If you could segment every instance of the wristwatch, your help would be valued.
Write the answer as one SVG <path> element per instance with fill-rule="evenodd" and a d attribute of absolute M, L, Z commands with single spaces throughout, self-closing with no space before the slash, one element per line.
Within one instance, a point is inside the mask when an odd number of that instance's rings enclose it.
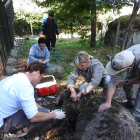
<path fill-rule="evenodd" d="M 129 85 L 129 81 L 127 79 L 125 82 L 126 85 Z"/>

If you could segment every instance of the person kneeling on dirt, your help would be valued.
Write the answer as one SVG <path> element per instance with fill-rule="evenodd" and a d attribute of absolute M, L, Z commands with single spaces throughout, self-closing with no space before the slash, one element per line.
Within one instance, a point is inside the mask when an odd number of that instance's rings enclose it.
<path fill-rule="evenodd" d="M 77 56 L 76 60 L 74 62 L 75 67 L 73 73 L 68 77 L 67 84 L 67 88 L 70 89 L 71 94 L 70 96 L 72 100 L 72 101 L 76 101 L 78 97 L 79 99 L 83 93 L 84 95 L 88 93 L 94 89 L 98 86 L 100 86 L 104 87 L 103 91 L 103 95 L 105 98 L 106 94 L 106 91 L 110 78 L 101 62 L 99 60 L 95 59 L 86 52 L 82 51 L 78 53 Z M 77 94 L 74 88 L 76 81 L 79 76 L 81 76 L 83 77 L 85 81 L 79 86 L 79 91 L 81 91 Z"/>
<path fill-rule="evenodd" d="M 140 91 L 139 84 L 137 88 L 137 89 L 134 90 L 133 84 L 137 84 L 140 83 L 140 44 L 136 45 L 135 45 L 115 55 L 111 61 L 106 65 L 106 68 L 111 77 L 107 91 L 107 97 L 105 103 L 99 106 L 99 112 L 100 112 L 107 109 L 111 107 L 111 103 L 112 97 L 115 91 L 116 87 L 118 88 L 123 87 L 126 95 L 127 100 L 126 104 L 119 102 L 123 105 L 128 108 L 134 108 L 132 114 L 135 118 L 135 119 L 140 120 Z M 124 72 L 126 72 L 124 77 L 122 81 L 121 78 L 121 77 Z M 135 91 L 138 90 L 138 92 Z"/>
<path fill-rule="evenodd" d="M 46 42 L 44 38 L 42 37 L 41 36 L 38 40 L 38 44 L 33 44 L 35 45 L 31 46 L 29 54 L 29 58 L 27 62 L 28 63 L 33 62 L 31 61 L 36 61 L 44 65 L 45 68 L 49 66 L 50 53 L 49 52 L 45 44 Z"/>
<path fill-rule="evenodd" d="M 49 110 L 44 108 L 35 102 L 34 95 L 34 87 L 40 82 L 41 78 L 43 78 L 45 72 L 44 69 L 43 65 L 38 62 L 32 62 L 27 65 L 23 65 L 22 67 L 23 73 L 18 73 L 6 78 L 1 81 L 0 82 L 0 87 L 1 91 L 0 98 L 0 135 L 5 134 L 10 134 L 9 138 L 12 137 L 21 137 L 32 132 L 33 131 L 37 129 L 41 129 L 47 123 L 43 123 L 51 119 L 61 119 L 65 118 L 65 112 L 59 111 L 50 112 Z"/>

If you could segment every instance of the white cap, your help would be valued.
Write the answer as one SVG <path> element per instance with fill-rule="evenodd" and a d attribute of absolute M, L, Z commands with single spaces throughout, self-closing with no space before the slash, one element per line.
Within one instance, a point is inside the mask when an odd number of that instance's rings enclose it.
<path fill-rule="evenodd" d="M 119 73 L 121 73 L 119 72 L 127 68 L 132 65 L 133 61 L 134 61 L 135 57 L 132 51 L 124 50 L 126 51 L 123 51 L 115 55 L 113 59 L 107 63 L 106 68 L 109 75 L 115 75 Z"/>

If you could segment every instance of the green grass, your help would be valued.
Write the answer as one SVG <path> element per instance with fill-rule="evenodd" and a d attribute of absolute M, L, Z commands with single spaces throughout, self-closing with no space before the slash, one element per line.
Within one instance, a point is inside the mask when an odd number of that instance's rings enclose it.
<path fill-rule="evenodd" d="M 123 15 L 125 16 L 121 16 L 120 19 L 121 20 L 125 20 L 123 21 L 127 20 L 126 21 L 129 20 L 130 20 L 131 15 Z M 134 20 L 138 20 L 140 18 L 140 14 L 138 14 L 136 15 Z"/>
<path fill-rule="evenodd" d="M 55 52 L 51 52 L 50 63 L 54 63 L 60 65 L 65 68 L 66 73 L 66 77 L 63 79 L 67 79 L 67 78 L 73 70 L 74 68 L 74 66 L 71 66 L 70 63 L 73 63 L 74 59 L 75 59 L 78 52 L 81 51 L 85 51 L 89 53 L 91 55 L 100 60 L 103 63 L 104 67 L 109 60 L 106 57 L 106 55 L 113 55 L 113 51 L 111 50 L 114 48 L 104 47 L 98 47 L 98 40 L 97 42 L 97 46 L 94 48 L 88 47 L 91 46 L 87 42 L 83 44 L 80 43 L 80 39 L 58 39 L 56 43 L 56 48 Z M 28 59 L 29 51 L 30 47 L 34 44 L 38 42 L 34 40 L 30 40 L 28 41 L 23 41 L 20 43 L 20 47 L 19 56 L 18 54 L 19 59 Z M 96 50 L 96 54 L 93 54 L 93 51 Z"/>

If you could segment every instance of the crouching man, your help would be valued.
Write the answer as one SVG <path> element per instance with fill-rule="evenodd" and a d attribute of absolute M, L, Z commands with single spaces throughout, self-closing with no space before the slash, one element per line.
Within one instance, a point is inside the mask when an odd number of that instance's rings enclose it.
<path fill-rule="evenodd" d="M 115 55 L 113 59 L 106 65 L 106 68 L 108 72 L 111 76 L 111 80 L 110 80 L 108 89 L 107 90 L 107 97 L 105 103 L 99 106 L 99 112 L 100 112 L 107 109 L 111 107 L 111 103 L 112 97 L 114 93 L 116 88 L 124 87 L 124 90 L 126 94 L 127 100 L 128 100 L 125 106 L 130 107 L 128 108 L 133 108 L 133 110 L 132 115 L 136 118 L 134 119 L 140 120 L 140 87 L 136 93 L 133 87 L 133 84 L 139 84 L 140 82 L 140 44 L 137 45 L 135 45 Z M 121 77 L 124 72 L 125 72 L 125 76 L 124 77 L 122 81 L 121 78 Z M 139 85 L 137 86 L 139 87 Z"/>
<path fill-rule="evenodd" d="M 45 72 L 44 69 L 43 65 L 38 62 L 32 62 L 27 65 L 23 65 L 22 67 L 23 73 L 21 73 L 15 74 L 0 81 L 0 90 L 1 88 L 0 97 L 0 135 L 5 134 L 10 134 L 10 136 L 15 137 L 20 137 L 24 136 L 29 133 L 30 133 L 38 128 L 42 128 L 45 123 L 44 122 L 49 120 L 52 119 L 61 119 L 65 118 L 65 112 L 58 111 L 56 112 L 50 112 L 49 110 L 42 107 L 38 104 L 35 102 L 34 95 L 34 87 L 40 82 L 41 78 L 43 78 Z"/>

